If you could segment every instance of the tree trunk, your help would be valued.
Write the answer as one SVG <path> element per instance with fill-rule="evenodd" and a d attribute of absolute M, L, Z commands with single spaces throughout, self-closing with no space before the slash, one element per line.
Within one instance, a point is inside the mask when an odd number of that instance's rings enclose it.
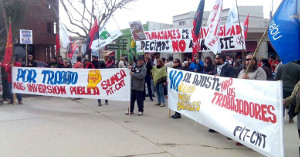
<path fill-rule="evenodd" d="M 0 4 L 2 7 L 3 15 L 5 26 L 6 32 L 8 35 L 8 29 L 7 20 L 6 13 L 4 7 L 3 0 L 0 0 Z"/>

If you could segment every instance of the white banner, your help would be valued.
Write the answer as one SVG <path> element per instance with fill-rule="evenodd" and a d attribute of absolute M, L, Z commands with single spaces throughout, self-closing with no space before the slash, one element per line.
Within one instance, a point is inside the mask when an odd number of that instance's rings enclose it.
<path fill-rule="evenodd" d="M 122 32 L 119 30 L 114 31 L 112 32 L 108 32 L 105 27 L 99 32 L 99 38 L 98 40 L 94 40 L 92 43 L 91 48 L 92 50 L 96 51 L 109 44 L 122 35 Z"/>
<path fill-rule="evenodd" d="M 50 96 L 65 97 L 81 98 L 102 99 L 122 101 L 130 101 L 131 78 L 129 69 L 123 69 L 119 68 L 113 69 L 69 69 L 47 68 L 33 68 L 17 67 L 13 67 L 12 74 L 12 79 L 13 93 L 19 93 Z"/>
<path fill-rule="evenodd" d="M 137 50 L 139 52 L 150 52 L 173 53 L 192 53 L 192 28 L 178 28 L 176 29 L 169 29 L 163 30 L 147 31 L 145 32 L 146 36 L 146 40 L 136 42 Z M 221 25 L 219 33 L 221 50 L 224 51 L 235 51 L 242 50 L 244 45 L 244 49 L 247 49 L 243 39 L 241 35 L 243 32 L 241 27 L 237 24 L 233 24 L 227 33 L 225 33 L 225 25 Z M 209 48 L 207 48 L 205 44 L 205 39 L 209 31 L 209 27 L 201 27 L 201 33 L 200 46 L 202 52 L 210 52 Z"/>
<path fill-rule="evenodd" d="M 207 25 L 209 26 L 209 31 L 207 36 L 205 39 L 205 45 L 216 54 L 221 52 L 221 49 L 219 44 L 220 42 L 219 38 L 220 38 L 219 34 L 221 17 L 222 12 L 223 0 L 215 0 L 215 5 L 214 5 L 209 17 L 207 21 Z"/>
<path fill-rule="evenodd" d="M 60 39 L 61 45 L 63 48 L 67 48 L 70 43 L 70 36 L 65 26 L 61 21 L 60 23 L 60 32 L 59 36 L 60 34 Z"/>
<path fill-rule="evenodd" d="M 284 156 L 283 126 L 282 81 L 261 81 L 238 79 L 212 76 L 168 68 L 168 104 L 170 109 L 178 112 L 236 141 L 241 143 L 246 146 L 267 156 L 280 157 Z"/>

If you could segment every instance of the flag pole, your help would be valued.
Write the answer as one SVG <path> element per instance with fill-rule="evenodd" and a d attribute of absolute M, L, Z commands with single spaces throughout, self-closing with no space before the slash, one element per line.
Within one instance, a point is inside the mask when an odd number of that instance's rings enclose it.
<path fill-rule="evenodd" d="M 262 37 L 261 38 L 256 48 L 252 58 L 249 65 L 247 67 L 245 74 L 247 75 L 248 72 L 251 64 L 254 58 L 255 58 L 259 48 L 265 36 L 268 31 L 269 26 L 267 26 Z"/>
<path fill-rule="evenodd" d="M 243 34 L 244 32 L 241 25 L 240 20 L 239 10 L 238 7 L 237 0 L 236 1 L 236 6 L 238 14 L 239 25 L 241 28 L 241 36 L 243 40 L 242 45 L 242 59 L 245 55 L 245 52 L 244 45 L 246 41 L 245 40 L 247 39 L 245 39 Z"/>

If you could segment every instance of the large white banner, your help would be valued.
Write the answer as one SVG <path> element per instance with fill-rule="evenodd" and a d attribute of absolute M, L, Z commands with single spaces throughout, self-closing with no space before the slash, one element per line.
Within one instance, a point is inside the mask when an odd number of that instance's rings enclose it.
<path fill-rule="evenodd" d="M 283 126 L 282 81 L 261 81 L 229 78 L 212 76 L 168 68 L 168 104 L 170 109 L 178 112 L 232 139 L 241 143 L 246 146 L 267 156 L 280 157 L 284 156 Z"/>
<path fill-rule="evenodd" d="M 118 68 L 114 69 L 69 69 L 47 68 L 33 68 L 17 67 L 13 67 L 12 74 L 12 79 L 13 93 L 19 93 L 50 96 L 65 97 L 81 98 L 102 99 L 124 101 L 130 101 L 131 78 L 129 69 Z"/>
<path fill-rule="evenodd" d="M 192 40 L 192 28 L 178 28 L 174 29 L 170 29 L 150 31 L 146 31 L 145 33 L 147 40 L 137 41 L 136 43 L 138 53 L 139 52 L 150 52 L 173 53 L 191 53 L 193 44 Z M 221 25 L 219 33 L 221 51 L 238 51 L 246 48 L 245 43 L 244 45 L 244 40 L 241 35 L 243 27 L 242 29 L 238 24 L 233 24 L 227 33 L 225 33 L 225 25 Z M 202 52 L 210 52 L 211 50 L 205 46 L 205 39 L 209 31 L 209 27 L 202 27 L 201 30 L 200 46 Z"/>
<path fill-rule="evenodd" d="M 91 47 L 92 50 L 96 51 L 109 44 L 115 40 L 122 35 L 122 32 L 119 30 L 113 31 L 111 32 L 107 31 L 106 27 L 105 27 L 100 31 L 99 32 L 99 39 L 93 41 Z"/>

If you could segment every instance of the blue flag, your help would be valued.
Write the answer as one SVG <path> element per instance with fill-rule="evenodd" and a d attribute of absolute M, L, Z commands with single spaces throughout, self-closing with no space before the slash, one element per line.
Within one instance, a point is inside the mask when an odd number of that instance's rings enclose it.
<path fill-rule="evenodd" d="M 283 2 L 282 2 L 269 25 L 269 29 L 268 33 L 270 41 L 283 63 L 284 64 L 288 63 L 293 61 L 300 60 L 300 24 L 299 20 L 300 8 L 300 0 L 283 0 Z"/>

